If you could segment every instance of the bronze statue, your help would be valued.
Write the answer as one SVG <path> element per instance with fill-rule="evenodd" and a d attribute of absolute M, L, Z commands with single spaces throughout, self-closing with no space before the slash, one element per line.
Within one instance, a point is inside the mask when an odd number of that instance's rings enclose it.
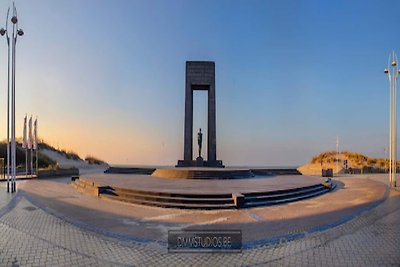
<path fill-rule="evenodd" d="M 201 157 L 202 141 L 202 135 L 203 135 L 201 131 L 201 129 L 200 127 L 198 134 L 198 140 L 199 154 L 199 158 Z"/>

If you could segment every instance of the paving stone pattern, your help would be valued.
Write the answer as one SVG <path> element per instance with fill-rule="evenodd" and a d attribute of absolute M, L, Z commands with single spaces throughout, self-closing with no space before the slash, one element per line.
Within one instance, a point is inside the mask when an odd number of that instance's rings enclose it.
<path fill-rule="evenodd" d="M 44 212 L 22 197 L 12 209 L 0 218 L 0 266 L 7 266 L 244 266 L 379 266 L 399 266 L 400 262 L 399 244 L 400 232 L 400 201 L 398 196 L 389 198 L 385 203 L 349 222 L 323 232 L 308 235 L 304 238 L 289 242 L 282 240 L 280 244 L 255 248 L 232 254 L 190 254 L 168 253 L 165 248 L 153 243 L 146 244 L 123 241 L 102 236 L 82 229 Z"/>

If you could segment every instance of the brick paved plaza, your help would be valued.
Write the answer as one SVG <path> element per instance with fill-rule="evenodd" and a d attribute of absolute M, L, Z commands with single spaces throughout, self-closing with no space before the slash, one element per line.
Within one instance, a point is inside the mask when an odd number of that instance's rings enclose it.
<path fill-rule="evenodd" d="M 398 244 L 400 237 L 400 193 L 392 190 L 387 199 L 376 207 L 367 210 L 352 219 L 337 226 L 320 231 L 315 231 L 311 233 L 303 232 L 305 236 L 289 242 L 284 240 L 278 243 L 245 249 L 241 253 L 209 254 L 190 254 L 168 253 L 165 245 L 154 242 L 141 242 L 130 239 L 125 239 L 118 235 L 104 234 L 100 231 L 94 231 L 82 225 L 52 214 L 45 206 L 38 207 L 29 201 L 30 197 L 28 192 L 20 189 L 17 195 L 12 197 L 5 192 L 5 184 L 1 183 L 0 191 L 0 266 L 6 266 L 400 266 L 400 248 Z M 385 181 L 388 176 L 378 175 L 358 177 L 374 179 L 380 181 Z M 30 180 L 19 184 L 23 188 L 29 186 Z M 346 178 L 340 178 L 345 184 Z"/>

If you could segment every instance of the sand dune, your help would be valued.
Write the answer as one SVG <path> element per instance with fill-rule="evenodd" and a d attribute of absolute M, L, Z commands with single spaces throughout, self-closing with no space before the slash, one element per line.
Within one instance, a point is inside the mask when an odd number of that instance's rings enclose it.
<path fill-rule="evenodd" d="M 98 172 L 104 172 L 104 170 L 108 168 L 108 165 L 88 164 L 86 161 L 82 160 L 69 159 L 64 155 L 52 150 L 46 149 L 41 149 L 40 152 L 44 154 L 53 160 L 57 162 L 58 165 L 62 168 L 78 168 L 81 174 L 93 173 Z"/>

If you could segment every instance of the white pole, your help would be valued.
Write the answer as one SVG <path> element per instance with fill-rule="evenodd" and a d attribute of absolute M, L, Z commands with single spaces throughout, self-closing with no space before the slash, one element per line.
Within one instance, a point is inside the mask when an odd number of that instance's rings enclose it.
<path fill-rule="evenodd" d="M 28 175 L 28 168 L 27 170 L 28 166 L 27 163 L 28 157 L 27 152 L 27 148 L 25 148 L 25 163 L 26 167 L 25 165 L 26 169 L 25 167 L 26 173 L 25 171 L 26 175 L 26 179 Z"/>
<path fill-rule="evenodd" d="M 30 162 L 31 174 L 33 174 L 33 152 L 34 152 L 32 148 L 31 149 Z"/>
<path fill-rule="evenodd" d="M 391 172 L 390 183 L 391 187 L 393 183 L 394 171 L 394 160 L 395 162 L 394 153 L 394 137 L 395 139 L 394 132 L 394 85 L 394 74 L 395 76 L 394 72 L 392 76 L 391 74 L 391 102 L 392 100 L 391 107 Z"/>
<path fill-rule="evenodd" d="M 11 128 L 11 140 L 12 160 L 11 158 L 12 166 L 12 192 L 16 191 L 16 155 L 15 124 L 15 103 L 16 105 L 15 96 L 15 67 L 16 53 L 15 48 L 16 48 L 15 27 L 15 23 L 13 26 L 12 51 L 12 101 Z"/>
<path fill-rule="evenodd" d="M 7 167 L 6 166 L 7 172 L 7 192 L 10 192 L 10 137 L 9 139 L 10 131 L 10 122 L 9 124 L 10 116 L 10 39 L 8 33 L 8 23 L 10 7 L 9 7 L 7 12 L 6 23 L 6 30 L 5 30 L 7 42 L 8 49 L 7 70 L 7 165 L 6 163 Z"/>
<path fill-rule="evenodd" d="M 394 108 L 393 112 L 394 116 L 394 130 L 393 128 L 394 136 L 393 146 L 394 154 L 394 172 L 392 182 L 394 187 L 396 187 L 396 183 L 397 163 L 397 102 L 396 98 L 397 92 L 397 76 L 398 78 L 397 72 L 394 79 L 394 85 L 393 92 L 394 98 Z M 395 56 L 396 58 L 396 64 L 397 62 L 397 56 Z"/>
<path fill-rule="evenodd" d="M 389 143 L 389 178 L 390 186 L 392 183 L 392 122 L 393 124 L 392 119 L 392 81 L 391 76 L 389 71 L 390 92 L 390 124 Z"/>
<path fill-rule="evenodd" d="M 33 172 L 33 146 L 32 129 L 32 114 L 29 120 L 29 128 L 28 132 L 29 146 L 28 146 L 30 153 L 30 174 L 34 173 Z"/>
<path fill-rule="evenodd" d="M 37 177 L 38 175 L 38 146 L 36 149 L 36 170 L 35 173 Z"/>
<path fill-rule="evenodd" d="M 10 49 L 9 38 L 7 35 L 8 49 L 8 76 L 7 95 L 7 192 L 10 192 L 10 62 Z M 7 21 L 8 19 L 8 14 L 7 16 Z"/>
<path fill-rule="evenodd" d="M 388 68 L 384 72 L 388 74 L 389 81 L 390 85 L 390 122 L 389 145 L 389 161 L 390 165 L 389 170 L 389 181 L 391 187 L 396 187 L 397 160 L 397 106 L 396 108 L 397 102 L 396 98 L 397 96 L 397 81 L 399 73 L 398 62 L 397 55 L 393 52 L 389 57 Z"/>
<path fill-rule="evenodd" d="M 38 119 L 36 116 L 35 125 L 35 137 L 36 153 L 36 176 L 38 176 L 38 151 L 39 147 L 38 136 Z"/>

